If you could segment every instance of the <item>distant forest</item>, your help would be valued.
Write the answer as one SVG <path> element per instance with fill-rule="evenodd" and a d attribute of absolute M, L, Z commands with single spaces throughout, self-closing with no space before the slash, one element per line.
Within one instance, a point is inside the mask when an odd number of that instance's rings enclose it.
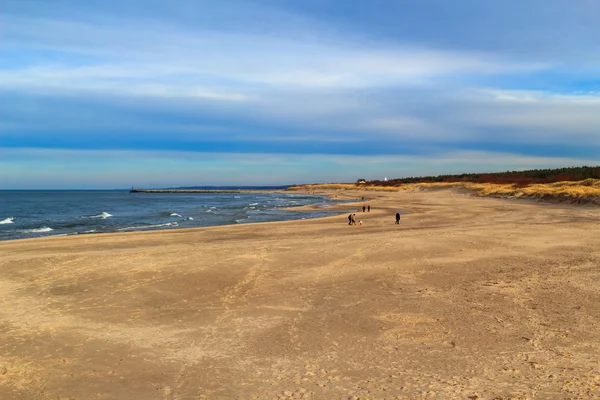
<path fill-rule="evenodd" d="M 475 173 L 455 175 L 446 175 L 402 178 L 383 181 L 369 181 L 367 184 L 377 186 L 397 186 L 402 184 L 413 183 L 448 182 L 462 182 L 485 183 L 508 184 L 516 184 L 520 186 L 539 183 L 549 183 L 563 181 L 579 181 L 591 178 L 596 179 L 600 179 L 600 166 L 592 167 L 584 166 L 582 167 L 574 167 L 554 169 L 540 169 L 521 171 L 511 171 L 495 173 Z"/>

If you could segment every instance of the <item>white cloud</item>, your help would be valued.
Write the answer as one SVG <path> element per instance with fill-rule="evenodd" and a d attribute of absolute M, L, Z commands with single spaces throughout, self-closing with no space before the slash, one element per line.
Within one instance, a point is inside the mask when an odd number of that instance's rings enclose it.
<path fill-rule="evenodd" d="M 158 66 L 141 65 L 110 65 L 87 67 L 38 67 L 7 71 L 0 70 L 0 86 L 11 89 L 32 90 L 37 92 L 56 93 L 68 93 L 87 92 L 127 96 L 159 97 L 176 98 L 195 98 L 219 101 L 247 101 L 251 99 L 251 95 L 222 88 L 214 88 L 192 82 L 160 83 L 163 78 L 186 72 L 185 68 Z"/>
<path fill-rule="evenodd" d="M 69 65 L 41 65 L 4 71 L 1 84 L 10 86 L 29 87 L 50 85 L 54 87 L 85 88 L 106 85 L 112 90 L 111 84 L 118 79 L 123 91 L 139 83 L 163 82 L 170 77 L 183 73 L 191 86 L 212 86 L 224 81 L 233 84 L 263 85 L 287 88 L 341 88 L 402 85 L 409 86 L 431 84 L 441 77 L 465 74 L 483 75 L 545 69 L 547 65 L 529 61 L 505 59 L 491 53 L 454 51 L 416 46 L 389 45 L 375 48 L 369 43 L 356 43 L 340 37 L 308 37 L 304 34 L 280 37 L 271 33 L 236 33 L 186 28 L 141 20 L 136 22 L 117 19 L 107 23 L 62 20 L 6 15 L 2 18 L 4 33 L 3 43 L 5 47 L 62 51 L 76 59 L 78 55 L 91 55 L 97 58 L 93 64 L 74 67 Z M 174 86 L 169 91 L 181 91 L 182 87 Z"/>
<path fill-rule="evenodd" d="M 559 94 L 540 91 L 504 90 L 487 89 L 489 90 L 466 91 L 456 100 L 460 106 L 453 109 L 451 118 L 458 124 L 464 126 L 471 126 L 504 128 L 508 136 L 514 136 L 518 142 L 535 142 L 542 143 L 546 142 L 576 144 L 583 145 L 587 144 L 600 145 L 600 96 L 591 94 Z"/>

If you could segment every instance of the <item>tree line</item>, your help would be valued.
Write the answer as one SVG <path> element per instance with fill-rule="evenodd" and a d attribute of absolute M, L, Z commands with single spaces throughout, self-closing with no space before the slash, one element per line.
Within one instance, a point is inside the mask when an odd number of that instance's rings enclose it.
<path fill-rule="evenodd" d="M 460 182 L 485 183 L 526 185 L 540 183 L 550 183 L 562 181 L 581 181 L 587 179 L 600 179 L 600 166 L 591 167 L 587 166 L 580 167 L 569 167 L 553 169 L 537 169 L 521 171 L 511 171 L 492 173 L 467 173 L 452 175 L 446 175 L 415 177 L 400 178 L 383 181 L 377 180 L 368 182 L 369 185 L 380 186 L 396 186 L 409 183 Z"/>

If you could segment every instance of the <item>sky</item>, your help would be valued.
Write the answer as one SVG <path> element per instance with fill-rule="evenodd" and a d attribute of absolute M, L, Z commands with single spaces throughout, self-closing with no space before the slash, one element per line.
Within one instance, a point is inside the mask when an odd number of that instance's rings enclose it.
<path fill-rule="evenodd" d="M 483 172 L 600 164 L 600 5 L 598 0 L 354 0 L 248 0 L 244 1 L 162 0 L 0 0 L 0 189 L 40 189 L 158 187 L 205 185 L 270 185 L 327 182 L 339 182 L 467 172 Z"/>

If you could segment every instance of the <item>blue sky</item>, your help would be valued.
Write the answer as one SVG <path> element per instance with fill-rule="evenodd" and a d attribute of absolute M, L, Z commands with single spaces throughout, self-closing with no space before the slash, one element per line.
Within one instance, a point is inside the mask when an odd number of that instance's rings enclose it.
<path fill-rule="evenodd" d="M 273 0 L 221 1 L 177 0 L 81 1 L 1 0 L 0 15 L 0 188 L 88 188 L 153 187 L 185 185 L 278 184 L 339 181 L 434 174 L 600 164 L 600 23 L 600 2 L 593 0 L 465 0 L 277 1 Z"/>

